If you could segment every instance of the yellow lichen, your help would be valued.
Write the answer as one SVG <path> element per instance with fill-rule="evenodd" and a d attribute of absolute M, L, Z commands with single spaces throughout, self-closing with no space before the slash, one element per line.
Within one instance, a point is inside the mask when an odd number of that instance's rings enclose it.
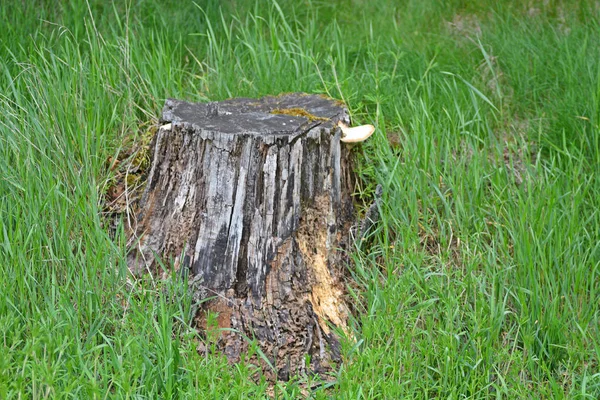
<path fill-rule="evenodd" d="M 275 109 L 271 111 L 271 114 L 279 114 L 292 116 L 299 117 L 304 117 L 312 121 L 326 121 L 329 119 L 322 117 L 316 116 L 312 114 L 304 109 L 300 108 L 288 108 L 284 109 Z"/>

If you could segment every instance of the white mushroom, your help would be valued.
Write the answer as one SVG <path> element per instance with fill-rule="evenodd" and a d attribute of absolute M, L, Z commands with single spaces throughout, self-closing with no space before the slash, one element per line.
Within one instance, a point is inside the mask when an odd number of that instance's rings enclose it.
<path fill-rule="evenodd" d="M 340 140 L 346 143 L 352 143 L 361 142 L 365 140 L 371 136 L 375 130 L 374 126 L 369 124 L 350 128 L 345 124 L 341 121 L 339 121 L 338 124 L 342 132 L 342 136 Z"/>
<path fill-rule="evenodd" d="M 160 129 L 165 130 L 171 130 L 172 126 L 172 124 L 170 123 L 163 125 L 160 127 Z"/>

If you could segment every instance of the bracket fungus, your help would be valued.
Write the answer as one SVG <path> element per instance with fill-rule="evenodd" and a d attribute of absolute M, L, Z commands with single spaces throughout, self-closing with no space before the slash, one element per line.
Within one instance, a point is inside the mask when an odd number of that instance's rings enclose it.
<path fill-rule="evenodd" d="M 341 129 L 342 133 L 341 141 L 347 143 L 355 143 L 364 141 L 368 138 L 374 133 L 375 127 L 369 124 L 350 128 L 340 120 L 337 125 Z"/>

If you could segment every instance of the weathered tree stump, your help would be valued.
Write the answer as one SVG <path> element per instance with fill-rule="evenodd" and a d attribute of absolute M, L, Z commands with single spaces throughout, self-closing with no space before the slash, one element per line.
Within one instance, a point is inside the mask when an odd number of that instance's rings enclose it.
<path fill-rule="evenodd" d="M 334 328 L 345 329 L 348 313 L 344 295 L 342 251 L 347 246 L 350 226 L 355 222 L 351 197 L 354 181 L 348 151 L 340 140 L 341 131 L 335 127 L 338 121 L 349 123 L 348 111 L 339 102 L 316 95 L 289 94 L 259 99 L 236 99 L 206 104 L 196 104 L 169 99 L 163 109 L 162 124 L 154 140 L 152 166 L 140 204 L 135 234 L 139 241 L 129 255 L 129 266 L 134 271 L 156 270 L 157 257 L 173 261 L 177 270 L 189 272 L 200 298 L 208 299 L 198 313 L 197 320 L 201 328 L 206 328 L 206 311 L 216 312 L 218 325 L 223 330 L 218 344 L 230 360 L 237 361 L 248 347 L 248 341 L 236 331 L 256 340 L 263 352 L 276 367 L 279 380 L 296 373 L 324 372 L 339 356 L 339 343 Z"/>

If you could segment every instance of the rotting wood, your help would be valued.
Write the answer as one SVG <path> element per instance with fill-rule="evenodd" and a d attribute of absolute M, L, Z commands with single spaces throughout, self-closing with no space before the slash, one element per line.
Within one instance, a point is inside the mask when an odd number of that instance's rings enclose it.
<path fill-rule="evenodd" d="M 191 275 L 196 298 L 204 301 L 195 319 L 201 329 L 207 329 L 207 312 L 215 312 L 218 328 L 226 328 L 218 340 L 218 346 L 232 362 L 239 361 L 248 348 L 246 337 L 254 338 L 277 371 L 277 379 L 287 379 L 294 374 L 326 372 L 339 358 L 339 339 L 335 329 L 346 331 L 348 311 L 344 295 L 343 252 L 347 247 L 350 227 L 355 221 L 351 198 L 354 182 L 348 149 L 340 141 L 341 131 L 336 124 L 349 125 L 347 110 L 337 102 L 316 95 L 288 94 L 260 99 L 235 99 L 215 103 L 197 104 L 168 99 L 163 110 L 162 125 L 154 139 L 152 164 L 131 240 L 136 243 L 128 255 L 130 270 L 139 273 L 147 270 L 157 272 L 157 258 L 173 261 L 176 270 Z"/>

